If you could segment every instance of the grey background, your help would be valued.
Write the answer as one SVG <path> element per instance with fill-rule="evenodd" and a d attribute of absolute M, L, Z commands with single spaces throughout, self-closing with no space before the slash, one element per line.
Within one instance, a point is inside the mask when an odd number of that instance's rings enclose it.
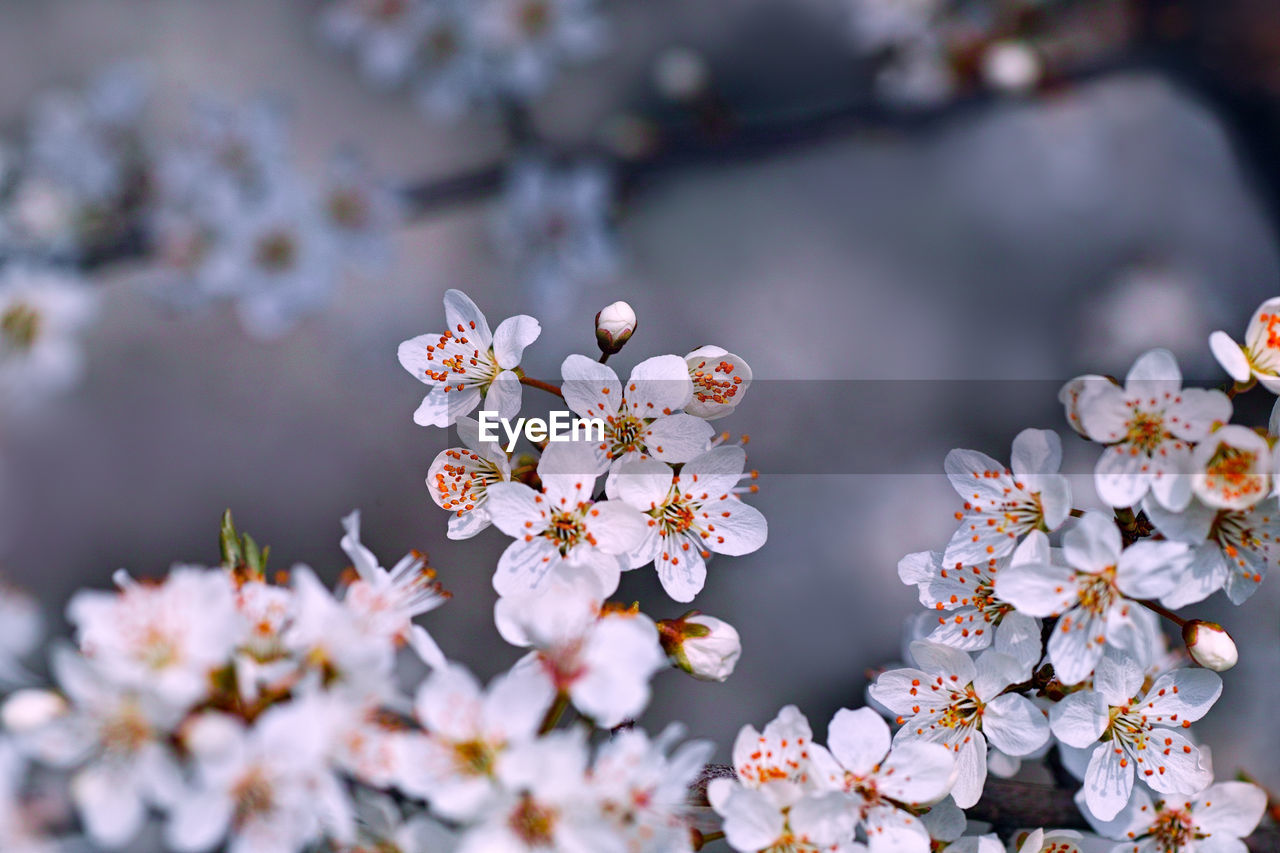
<path fill-rule="evenodd" d="M 865 133 L 744 164 L 671 173 L 628 201 L 618 227 L 624 273 L 611 285 L 578 292 L 563 324 L 548 322 L 526 361 L 532 374 L 552 378 L 564 354 L 592 351 L 591 315 L 618 297 L 635 305 L 641 328 L 617 364 L 715 342 L 746 357 L 761 380 L 858 380 L 850 385 L 798 386 L 797 398 L 819 406 L 786 406 L 787 392 L 763 388 L 723 427 L 752 434 L 752 463 L 764 472 L 756 503 L 770 520 L 769 544 L 751 557 L 715 560 L 698 607 L 739 627 L 746 655 L 726 686 L 664 674 L 647 725 L 678 719 L 727 750 L 742 723 L 763 723 L 788 701 L 801 705 L 821 732 L 835 707 L 861 704 L 866 668 L 897 657 L 903 619 L 917 611 L 915 592 L 896 580 L 899 556 L 946 543 L 955 502 L 940 467 L 949 446 L 973 446 L 1000 457 L 1023 426 L 1058 428 L 1076 470 L 1087 470 L 1094 451 L 1069 433 L 1054 400 L 1057 383 L 1081 371 L 1121 374 L 1146 346 L 1170 346 L 1190 373 L 1218 381 L 1204 341 L 1213 328 L 1239 330 L 1256 304 L 1277 289 L 1276 243 L 1219 125 L 1197 101 L 1153 75 L 1117 74 L 1045 99 L 997 103 L 916 134 Z M 466 543 L 449 542 L 422 480 L 441 439 L 410 420 L 423 390 L 394 360 L 399 340 L 441 327 L 443 289 L 464 288 L 494 320 L 518 311 L 549 314 L 517 286 L 490 246 L 486 203 L 439 214 L 397 233 L 395 263 L 377 279 L 346 282 L 331 311 L 272 344 L 247 339 L 228 312 L 168 315 L 146 297 L 141 270 L 118 266 L 103 276 L 104 314 L 88 339 L 89 373 L 82 388 L 27 420 L 3 422 L 4 507 L 0 562 L 8 578 L 35 591 L 55 614 L 76 587 L 106 585 L 113 568 L 157 575 L 175 560 L 215 561 L 217 515 L 229 505 L 244 528 L 272 546 L 275 567 L 306 561 L 331 577 L 342 567 L 339 516 L 362 507 L 368 544 L 389 561 L 413 546 L 429 552 L 454 600 L 425 620 L 448 654 L 489 675 L 517 657 L 492 631 L 489 574 L 507 540 L 494 530 Z M 269 90 L 291 100 L 300 157 L 317 174 L 335 145 L 357 141 L 380 172 L 405 181 L 449 174 L 503 155 L 503 135 L 493 123 L 431 124 L 399 96 L 369 90 L 348 62 L 316 43 L 311 3 L 276 0 L 3 0 L 0 4 L 0 120 L 12 127 L 33 95 L 52 85 L 74 84 L 103 63 L 129 56 L 149 60 L 158 82 L 157 124 L 172 123 L 192 93 L 240 99 Z M 542 132 L 565 143 L 589 139 L 602 120 L 651 93 L 648 69 L 663 44 L 699 46 L 735 98 L 769 108 L 838 91 L 850 67 L 832 3 L 657 1 L 610 4 L 614 44 L 607 60 L 565 76 L 535 111 Z M 1241 766 L 1280 787 L 1280 735 L 1271 720 L 1280 695 L 1280 577 L 1238 609 L 1217 598 L 1193 609 L 1230 627 L 1243 651 L 1216 712 L 1199 726 L 1224 777 Z M 644 569 L 625 578 L 623 591 L 656 617 L 679 614 Z M 813 476 L 831 438 L 845 441 L 843 473 Z M 893 393 L 879 396 L 865 380 L 892 380 Z M 885 458 L 886 423 L 896 443 Z"/>

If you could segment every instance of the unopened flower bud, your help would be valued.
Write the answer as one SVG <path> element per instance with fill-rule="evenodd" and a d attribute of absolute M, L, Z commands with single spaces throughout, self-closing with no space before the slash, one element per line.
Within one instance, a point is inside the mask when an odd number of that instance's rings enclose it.
<path fill-rule="evenodd" d="M 1200 620 L 1192 620 L 1185 624 L 1182 632 L 1184 641 L 1189 652 L 1196 663 L 1208 669 L 1220 672 L 1228 670 L 1235 666 L 1238 660 L 1238 653 L 1236 645 L 1228 633 L 1217 623 Z"/>
<path fill-rule="evenodd" d="M 630 338 L 637 325 L 637 318 L 631 306 L 624 301 L 617 301 L 607 306 L 596 315 L 596 338 L 601 351 L 609 355 L 617 353 Z"/>
<path fill-rule="evenodd" d="M 65 713 L 68 707 L 63 697 L 51 691 L 39 689 L 24 689 L 15 692 L 6 700 L 0 713 L 0 719 L 7 730 L 19 734 L 32 731 L 42 727 Z"/>
<path fill-rule="evenodd" d="M 731 675 L 741 654 L 741 644 L 738 632 L 728 623 L 716 618 L 703 615 L 695 610 L 678 619 L 659 621 L 658 626 L 663 647 L 669 657 L 676 666 L 701 680 L 712 681 L 724 681 Z"/>
<path fill-rule="evenodd" d="M 1030 90 L 1038 84 L 1043 72 L 1040 60 L 1032 48 L 1023 42 L 1013 41 L 1002 41 L 994 44 L 987 50 L 982 62 L 982 73 L 987 83 L 995 89 L 1010 93 L 1022 93 Z"/>

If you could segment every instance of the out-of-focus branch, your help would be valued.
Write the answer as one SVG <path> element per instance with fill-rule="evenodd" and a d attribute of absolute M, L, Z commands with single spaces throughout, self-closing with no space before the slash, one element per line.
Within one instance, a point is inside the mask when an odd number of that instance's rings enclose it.
<path fill-rule="evenodd" d="M 965 812 L 969 818 L 991 824 L 1000 833 L 1007 834 L 1013 830 L 1038 828 L 1091 830 L 1088 822 L 1075 804 L 1074 792 L 1053 786 L 990 778 L 985 783 L 982 799 Z M 1280 830 L 1268 827 L 1260 827 L 1244 841 L 1252 853 L 1274 853 L 1280 849 Z M 731 768 L 724 765 L 708 765 L 695 787 L 695 795 L 705 804 L 706 786 L 711 779 L 736 776 Z"/>

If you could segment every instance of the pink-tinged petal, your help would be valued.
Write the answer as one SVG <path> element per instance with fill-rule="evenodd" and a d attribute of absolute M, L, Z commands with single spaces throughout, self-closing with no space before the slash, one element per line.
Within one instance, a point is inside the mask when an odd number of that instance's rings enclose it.
<path fill-rule="evenodd" d="M 548 576 L 562 559 L 554 546 L 545 538 L 535 537 L 529 540 L 518 538 L 509 545 L 500 558 L 493 580 L 493 586 L 500 596 L 525 595 L 539 590 Z"/>
<path fill-rule="evenodd" d="M 1187 388 L 1177 395 L 1176 401 L 1167 407 L 1165 422 L 1167 429 L 1177 438 L 1192 442 L 1202 441 L 1216 424 L 1223 424 L 1229 422 L 1232 412 L 1232 401 L 1221 391 L 1214 389 Z"/>
<path fill-rule="evenodd" d="M 1106 377 L 1098 375 L 1083 375 L 1074 378 L 1063 385 L 1058 394 L 1059 402 L 1063 405 L 1068 422 L 1072 429 L 1086 438 L 1092 438 L 1084 428 L 1081 412 L 1083 407 L 1087 407 L 1089 398 L 1100 390 L 1106 388 L 1116 388 L 1115 384 Z"/>
<path fill-rule="evenodd" d="M 414 711 L 417 718 L 431 734 L 457 741 L 466 741 L 476 738 L 480 733 L 483 694 L 478 682 L 464 667 L 455 664 L 435 671 L 425 680 L 415 696 Z"/>
<path fill-rule="evenodd" d="M 891 797 L 907 804 L 917 806 L 935 802 L 948 793 L 955 770 L 955 761 L 952 751 L 943 745 L 916 740 L 900 741 L 884 760 L 877 782 L 879 790 Z"/>
<path fill-rule="evenodd" d="M 514 370 L 520 364 L 524 350 L 539 337 L 541 330 L 539 322 L 533 317 L 526 315 L 518 315 L 506 319 L 498 326 L 493 337 L 494 356 L 499 367 L 505 370 Z"/>
<path fill-rule="evenodd" d="M 1152 733 L 1145 749 L 1139 750 L 1136 770 L 1139 778 L 1155 791 L 1166 794 L 1193 794 L 1202 790 L 1213 781 L 1213 774 L 1205 764 L 1198 748 L 1177 729 L 1158 729 Z"/>
<path fill-rule="evenodd" d="M 1256 785 L 1234 781 L 1215 784 L 1196 796 L 1193 802 L 1192 810 L 1197 826 L 1205 832 L 1235 838 L 1244 838 L 1254 831 L 1265 813 L 1267 801 L 1266 793 Z"/>
<path fill-rule="evenodd" d="M 1224 331 L 1214 331 L 1209 338 L 1209 346 L 1214 357 L 1231 378 L 1237 382 L 1244 383 L 1248 382 L 1252 373 L 1248 357 L 1241 347 Z"/>
<path fill-rule="evenodd" d="M 910 644 L 910 655 L 919 667 L 926 672 L 962 687 L 973 682 L 977 677 L 977 668 L 972 659 L 967 653 L 938 644 L 925 641 L 916 641 Z"/>
<path fill-rule="evenodd" d="M 469 387 L 461 389 L 455 388 L 446 392 L 443 387 L 437 386 L 432 388 L 413 416 L 415 423 L 422 426 L 447 427 L 472 411 L 480 404 L 481 394 L 477 388 Z"/>
<path fill-rule="evenodd" d="M 689 541 L 687 537 L 670 537 L 664 542 L 660 541 L 659 551 L 654 558 L 655 567 L 664 590 L 674 601 L 685 603 L 692 601 L 705 585 L 706 573 L 706 563 L 697 545 Z"/>
<path fill-rule="evenodd" d="M 1127 655 L 1113 652 L 1104 655 L 1097 665 L 1094 678 L 1094 690 L 1111 706 L 1122 706 L 1131 704 L 1137 698 L 1145 679 L 1144 669 L 1135 659 Z"/>
<path fill-rule="evenodd" d="M 586 512 L 584 519 L 589 538 L 594 539 L 595 547 L 606 554 L 613 555 L 625 554 L 635 549 L 641 542 L 648 531 L 647 518 L 632 506 L 621 501 L 605 500 L 593 504 Z"/>
<path fill-rule="evenodd" d="M 1061 614 L 1079 600 L 1075 571 L 1066 567 L 1049 564 L 1010 565 L 996 574 L 995 592 L 1000 599 L 1013 605 L 1020 612 L 1032 617 L 1046 617 Z"/>
<path fill-rule="evenodd" d="M 828 749 L 846 770 L 860 776 L 865 776 L 884 760 L 889 750 L 891 739 L 889 727 L 875 711 L 869 708 L 862 708 L 857 710 L 842 709 L 837 712 L 829 724 L 827 742 Z"/>
<path fill-rule="evenodd" d="M 714 430 L 705 420 L 683 413 L 656 418 L 646 429 L 644 435 L 644 445 L 655 458 L 674 464 L 687 462 L 706 452 L 714 435 Z"/>
<path fill-rule="evenodd" d="M 1114 507 L 1129 507 L 1134 505 L 1147 493 L 1151 481 L 1150 458 L 1127 444 L 1117 444 L 1104 449 L 1095 467 L 1095 487 L 1100 498 L 1108 505 Z"/>
<path fill-rule="evenodd" d="M 919 819 L 907 812 L 889 805 L 878 805 L 870 808 L 862 821 L 866 829 L 869 853 L 927 853 L 930 849 L 930 839 L 927 831 Z M 850 812 L 846 803 L 845 811 Z"/>
<path fill-rule="evenodd" d="M 1135 599 L 1155 599 L 1167 594 L 1183 577 L 1190 563 L 1191 553 L 1186 544 L 1178 542 L 1159 542 L 1147 540 L 1135 543 L 1123 551 L 1116 569 L 1115 586 L 1126 595 Z"/>
<path fill-rule="evenodd" d="M 692 400 L 693 386 L 685 360 L 675 355 L 663 355 L 647 359 L 636 365 L 629 377 L 625 391 L 625 397 L 632 414 L 642 418 L 654 418 L 673 413 L 684 408 Z"/>
<path fill-rule="evenodd" d="M 1090 573 L 1097 573 L 1116 565 L 1121 555 L 1122 545 L 1121 534 L 1110 514 L 1090 509 L 1063 536 L 1063 554 L 1069 565 Z"/>
<path fill-rule="evenodd" d="M 1049 430 L 1025 429 L 1016 436 L 1012 446 L 1011 467 L 1014 474 L 1020 476 L 1057 473 L 1060 467 L 1062 454 L 1061 441 L 1057 433 Z"/>
<path fill-rule="evenodd" d="M 767 520 L 757 509 L 735 498 L 708 503 L 697 514 L 697 523 L 709 534 L 701 539 L 706 548 L 713 552 L 733 556 L 739 556 L 754 552 L 764 545 L 768 535 Z"/>
<path fill-rule="evenodd" d="M 507 535 L 523 539 L 527 535 L 537 536 L 547 525 L 549 517 L 545 507 L 545 501 L 538 492 L 523 483 L 506 482 L 492 484 L 487 491 L 489 508 L 495 525 Z"/>
<path fill-rule="evenodd" d="M 450 288 L 444 295 L 444 306 L 449 333 L 456 335 L 462 334 L 471 339 L 479 350 L 484 351 L 489 349 L 494 340 L 485 316 L 464 292 Z"/>
<path fill-rule="evenodd" d="M 671 490 L 675 476 L 673 469 L 665 463 L 655 460 L 630 461 L 618 467 L 616 475 L 610 478 L 608 492 L 609 498 L 621 500 L 643 512 L 654 510 L 663 504 Z"/>
<path fill-rule="evenodd" d="M 522 400 L 522 386 L 517 375 L 509 370 L 504 370 L 494 377 L 485 396 L 484 403 L 484 410 L 490 412 L 496 412 L 499 418 L 514 419 L 519 414 Z"/>
<path fill-rule="evenodd" d="M 1215 672 L 1200 668 L 1183 668 L 1166 673 L 1158 678 L 1147 693 L 1141 706 L 1142 711 L 1153 724 L 1179 727 L 1183 722 L 1199 720 L 1207 713 L 1222 693 L 1222 678 Z"/>
<path fill-rule="evenodd" d="M 562 389 L 567 406 L 574 412 L 584 418 L 600 417 L 605 418 L 615 414 L 622 404 L 622 386 L 616 374 L 611 368 L 585 356 L 574 354 L 567 357 L 561 365 Z"/>
<path fill-rule="evenodd" d="M 1116 817 L 1128 802 L 1133 789 L 1134 771 L 1133 763 L 1122 748 L 1108 741 L 1095 747 L 1087 770 L 1083 789 L 1088 810 L 1092 815 L 1102 821 L 1110 821 Z"/>
<path fill-rule="evenodd" d="M 952 797 L 959 808 L 970 808 L 980 799 L 987 775 L 986 755 L 987 749 L 986 739 L 978 732 L 967 733 L 964 739 L 955 751 L 957 774 L 952 790 Z"/>
<path fill-rule="evenodd" d="M 1050 736 L 1049 722 L 1042 711 L 1027 698 L 1016 694 L 1005 694 L 987 703 L 983 719 L 983 732 L 994 747 L 1011 756 L 1026 756 L 1045 745 Z"/>
<path fill-rule="evenodd" d="M 740 445 L 722 445 L 706 451 L 688 461 L 680 473 L 680 491 L 693 495 L 699 500 L 714 499 L 727 494 L 740 482 L 746 463 L 746 453 Z"/>
<path fill-rule="evenodd" d="M 1072 685 L 1084 680 L 1092 673 L 1102 655 L 1106 643 L 1105 620 L 1080 607 L 1074 607 L 1067 611 L 1054 629 L 1048 645 L 1048 652 L 1057 676 L 1064 684 Z"/>
<path fill-rule="evenodd" d="M 1136 384 L 1139 394 L 1148 395 L 1153 393 L 1152 389 L 1165 387 L 1171 385 L 1174 391 L 1180 389 L 1182 376 L 1175 357 L 1169 350 L 1162 348 L 1155 348 L 1141 355 L 1135 362 L 1126 376 L 1125 387 L 1131 394 Z"/>
<path fill-rule="evenodd" d="M 1053 735 L 1060 741 L 1072 747 L 1083 748 L 1091 746 L 1097 742 L 1109 724 L 1109 705 L 1099 692 L 1084 690 L 1069 695 L 1050 708 L 1050 725 Z"/>

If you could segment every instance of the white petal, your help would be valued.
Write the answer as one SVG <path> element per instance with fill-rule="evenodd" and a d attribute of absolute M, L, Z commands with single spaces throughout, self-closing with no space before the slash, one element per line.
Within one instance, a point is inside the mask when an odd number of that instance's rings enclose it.
<path fill-rule="evenodd" d="M 1117 564 L 1121 554 L 1122 541 L 1120 532 L 1110 515 L 1099 511 L 1089 510 L 1063 535 L 1063 554 L 1070 565 L 1088 572 L 1096 573 Z"/>
<path fill-rule="evenodd" d="M 654 418 L 680 410 L 692 400 L 693 386 L 685 360 L 675 355 L 664 355 L 650 358 L 636 365 L 628 379 L 625 396 L 629 407 L 635 416 L 645 418 Z"/>
<path fill-rule="evenodd" d="M 1050 735 L 1049 721 L 1041 710 L 1025 697 L 1014 694 L 1006 694 L 998 697 L 988 703 L 983 719 L 983 731 L 993 746 L 1012 756 L 1025 756 L 1044 745 Z"/>
<path fill-rule="evenodd" d="M 845 769 L 860 776 L 865 776 L 877 765 L 883 761 L 889 749 L 891 739 L 888 724 L 870 707 L 856 710 L 842 709 L 837 712 L 829 724 L 827 745 L 832 754 Z"/>
<path fill-rule="evenodd" d="M 497 413 L 498 417 L 506 419 L 513 419 L 519 414 L 522 400 L 522 386 L 517 375 L 509 370 L 504 370 L 494 377 L 484 398 L 484 411 Z"/>
<path fill-rule="evenodd" d="M 1249 381 L 1252 372 L 1247 356 L 1240 346 L 1224 331 L 1214 331 L 1209 338 L 1209 346 L 1215 358 L 1232 379 L 1238 382 L 1244 383 Z"/>
<path fill-rule="evenodd" d="M 513 370 L 519 366 L 524 350 L 539 337 L 541 330 L 539 322 L 533 317 L 526 315 L 517 315 L 506 319 L 498 326 L 493 337 L 494 356 L 499 366 L 505 370 Z"/>
<path fill-rule="evenodd" d="M 1085 690 L 1070 694 L 1061 701 L 1053 705 L 1050 711 L 1050 722 L 1053 735 L 1060 741 L 1070 746 L 1081 748 L 1089 747 L 1098 741 L 1109 723 L 1109 708 L 1105 699 L 1095 691 Z"/>
<path fill-rule="evenodd" d="M 1116 571 L 1115 584 L 1125 595 L 1137 599 L 1148 599 L 1157 598 L 1169 592 L 1179 581 L 1185 572 L 1190 561 L 1190 551 L 1184 543 L 1174 542 L 1157 542 L 1148 540 L 1135 543 L 1125 550 L 1121 556 Z"/>
<path fill-rule="evenodd" d="M 500 558 L 493 582 L 494 589 L 502 596 L 526 594 L 538 590 L 561 558 L 553 545 L 543 537 L 535 537 L 531 540 L 516 539 L 509 545 Z"/>
<path fill-rule="evenodd" d="M 1111 507 L 1130 507 L 1137 503 L 1147 492 L 1151 481 L 1150 460 L 1144 453 L 1132 451 L 1128 444 L 1116 444 L 1104 450 L 1095 467 L 1095 487 L 1100 498 Z"/>
<path fill-rule="evenodd" d="M 1056 473 L 1060 469 L 1062 455 L 1061 441 L 1056 432 L 1036 429 L 1025 429 L 1015 437 L 1012 448 L 1011 467 L 1015 475 L 1046 474 Z"/>
<path fill-rule="evenodd" d="M 1060 614 L 1077 602 L 1076 572 L 1065 567 L 1047 564 L 1012 565 L 997 573 L 995 588 L 998 598 L 1014 605 L 1020 613 L 1035 617 L 1046 617 Z"/>
<path fill-rule="evenodd" d="M 955 760 L 950 749 L 940 744 L 908 739 L 895 745 L 883 764 L 877 784 L 879 789 L 887 795 L 907 804 L 916 806 L 935 802 L 949 791 L 955 770 Z"/>
<path fill-rule="evenodd" d="M 971 683 L 977 678 L 977 669 L 972 659 L 967 653 L 934 643 L 917 641 L 910 644 L 910 655 L 921 669 L 935 676 L 940 675 L 948 678 L 952 675 L 958 676 L 958 682 L 961 686 Z"/>
<path fill-rule="evenodd" d="M 1133 787 L 1134 770 L 1132 762 L 1120 748 L 1104 742 L 1095 747 L 1087 770 L 1083 789 L 1088 810 L 1092 815 L 1102 821 L 1110 821 L 1117 816 L 1129 800 Z"/>
<path fill-rule="evenodd" d="M 986 739 L 975 733 L 956 751 L 957 769 L 957 776 L 952 789 L 952 796 L 957 806 L 968 809 L 980 799 L 987 775 L 986 760 Z"/>
<path fill-rule="evenodd" d="M 659 417 L 645 431 L 645 445 L 655 458 L 674 464 L 687 462 L 707 450 L 715 433 L 714 428 L 703 419 L 683 413 L 679 413 L 666 417 Z"/>
<path fill-rule="evenodd" d="M 609 367 L 582 355 L 572 354 L 565 359 L 561 366 L 562 390 L 566 403 L 573 412 L 585 418 L 596 417 L 607 417 L 617 412 L 622 403 L 622 389 L 616 373 Z"/>
<path fill-rule="evenodd" d="M 767 539 L 768 531 L 766 519 L 757 509 L 734 498 L 705 505 L 698 514 L 699 521 L 710 535 L 701 540 L 710 551 L 731 556 L 739 556 L 751 553 L 761 548 Z"/>
<path fill-rule="evenodd" d="M 1161 675 L 1153 684 L 1144 700 L 1144 712 L 1153 723 L 1174 726 L 1180 725 L 1182 721 L 1195 721 L 1201 719 L 1219 698 L 1222 691 L 1222 679 L 1215 671 L 1199 668 L 1182 668 Z"/>
<path fill-rule="evenodd" d="M 1126 376 L 1126 391 L 1135 385 L 1142 390 L 1141 393 L 1151 393 L 1148 389 L 1162 383 L 1174 383 L 1175 390 L 1180 386 L 1182 377 L 1174 355 L 1168 349 L 1156 348 L 1143 353 L 1135 362 Z"/>
<path fill-rule="evenodd" d="M 1237 838 L 1242 838 L 1251 834 L 1261 820 L 1266 808 L 1267 798 L 1265 792 L 1256 785 L 1240 782 L 1221 782 L 1210 787 L 1196 797 L 1193 803 L 1193 812 L 1197 825 L 1206 832 Z"/>
<path fill-rule="evenodd" d="M 444 294 L 444 306 L 449 332 L 456 335 L 465 333 L 483 353 L 490 348 L 493 338 L 485 316 L 464 292 L 451 288 Z"/>

